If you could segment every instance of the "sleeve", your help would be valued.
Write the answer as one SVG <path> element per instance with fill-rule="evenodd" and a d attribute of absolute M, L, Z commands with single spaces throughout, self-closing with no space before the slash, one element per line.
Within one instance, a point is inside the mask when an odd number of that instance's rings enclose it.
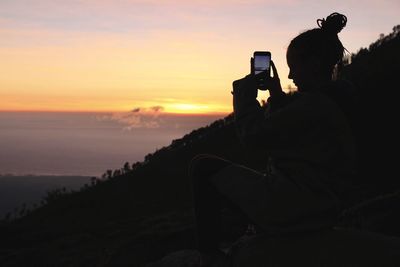
<path fill-rule="evenodd" d="M 293 98 L 283 93 L 282 95 L 272 98 L 268 98 L 266 111 L 263 109 L 255 98 L 246 98 L 239 94 L 233 94 L 234 112 L 236 130 L 239 138 L 245 146 L 252 148 L 259 148 L 271 151 L 281 149 L 286 150 L 290 148 L 305 134 L 318 124 L 323 116 L 322 112 L 318 112 L 319 107 L 317 107 L 318 101 L 313 97 L 306 94 Z"/>

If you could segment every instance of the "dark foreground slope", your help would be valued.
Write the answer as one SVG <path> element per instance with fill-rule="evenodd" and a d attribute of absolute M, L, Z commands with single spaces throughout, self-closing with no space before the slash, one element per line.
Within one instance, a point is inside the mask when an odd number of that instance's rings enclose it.
<path fill-rule="evenodd" d="M 47 198 L 47 203 L 33 212 L 13 222 L 3 222 L 0 227 L 0 266 L 42 266 L 46 265 L 63 266 L 113 266 L 118 265 L 141 266 L 148 262 L 156 260 L 176 250 L 194 248 L 191 183 L 187 175 L 187 168 L 191 158 L 200 153 L 211 153 L 257 169 L 263 169 L 262 155 L 251 154 L 242 147 L 236 136 L 232 114 L 205 127 L 195 130 L 181 139 L 172 141 L 171 145 L 146 156 L 145 161 L 123 170 L 105 180 L 94 180 L 92 184 L 75 193 L 64 193 L 56 192 Z M 365 181 L 368 197 L 396 191 L 398 187 L 397 176 L 389 176 L 390 158 L 382 145 L 394 148 L 395 137 L 390 135 L 390 127 L 395 121 L 383 122 L 391 117 L 386 108 L 391 104 L 391 92 L 398 84 L 396 80 L 400 61 L 400 36 L 397 28 L 392 34 L 353 57 L 353 62 L 344 68 L 343 77 L 350 80 L 357 86 L 360 99 L 359 111 L 360 123 L 357 127 L 361 153 L 360 167 L 361 171 L 360 180 Z M 395 193 L 360 205 L 347 211 L 342 221 L 342 226 L 376 231 L 400 237 L 398 228 L 400 201 L 399 193 Z"/>

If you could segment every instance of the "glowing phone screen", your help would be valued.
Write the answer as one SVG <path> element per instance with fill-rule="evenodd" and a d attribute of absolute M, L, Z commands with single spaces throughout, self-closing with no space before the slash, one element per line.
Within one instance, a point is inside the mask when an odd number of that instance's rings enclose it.
<path fill-rule="evenodd" d="M 254 73 L 257 74 L 263 71 L 268 70 L 269 70 L 270 66 L 270 55 L 256 55 L 254 58 Z"/>

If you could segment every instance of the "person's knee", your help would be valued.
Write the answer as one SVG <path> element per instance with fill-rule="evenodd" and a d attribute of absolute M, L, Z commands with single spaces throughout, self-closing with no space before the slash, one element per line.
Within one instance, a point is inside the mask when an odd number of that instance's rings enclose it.
<path fill-rule="evenodd" d="M 194 157 L 193 157 L 189 163 L 189 169 L 188 167 L 189 177 L 191 177 L 193 179 L 200 173 L 202 169 L 206 168 L 207 164 L 206 163 L 207 160 L 206 159 L 210 156 L 206 154 L 199 154 Z"/>
<path fill-rule="evenodd" d="M 196 179 L 196 177 L 205 177 L 210 176 L 224 167 L 225 167 L 230 164 L 231 164 L 231 162 L 227 160 L 214 155 L 208 154 L 198 154 L 190 161 L 189 168 L 189 175 L 192 179 Z"/>

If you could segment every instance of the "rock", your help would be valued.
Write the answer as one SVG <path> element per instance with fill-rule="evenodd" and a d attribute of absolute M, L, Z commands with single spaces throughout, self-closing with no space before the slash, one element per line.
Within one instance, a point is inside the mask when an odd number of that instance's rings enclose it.
<path fill-rule="evenodd" d="M 235 243 L 231 248 L 228 255 L 232 267 L 266 267 L 271 266 L 275 267 L 296 266 L 340 267 L 341 266 L 351 267 L 366 266 L 400 266 L 400 238 L 385 235 L 362 230 L 335 227 L 334 229 L 322 232 L 306 233 L 300 233 L 283 236 L 268 236 L 262 235 L 244 236 Z M 146 267 L 200 267 L 200 255 L 198 251 L 194 250 L 182 250 L 170 254 L 158 261 L 147 265 Z M 217 264 L 215 267 L 227 266 Z"/>
<path fill-rule="evenodd" d="M 198 251 L 194 250 L 182 250 L 169 254 L 160 260 L 159 261 L 147 264 L 146 267 L 199 267 L 200 265 L 200 254 Z"/>
<path fill-rule="evenodd" d="M 283 237 L 266 237 L 261 235 L 250 238 L 243 242 L 239 242 L 232 250 L 232 257 L 233 267 L 245 266 L 247 267 L 272 266 L 276 267 L 285 266 L 325 266 L 323 267 L 335 266 L 400 266 L 400 239 L 395 237 L 355 229 L 335 228 L 329 231 L 310 234 L 300 234 Z"/>

